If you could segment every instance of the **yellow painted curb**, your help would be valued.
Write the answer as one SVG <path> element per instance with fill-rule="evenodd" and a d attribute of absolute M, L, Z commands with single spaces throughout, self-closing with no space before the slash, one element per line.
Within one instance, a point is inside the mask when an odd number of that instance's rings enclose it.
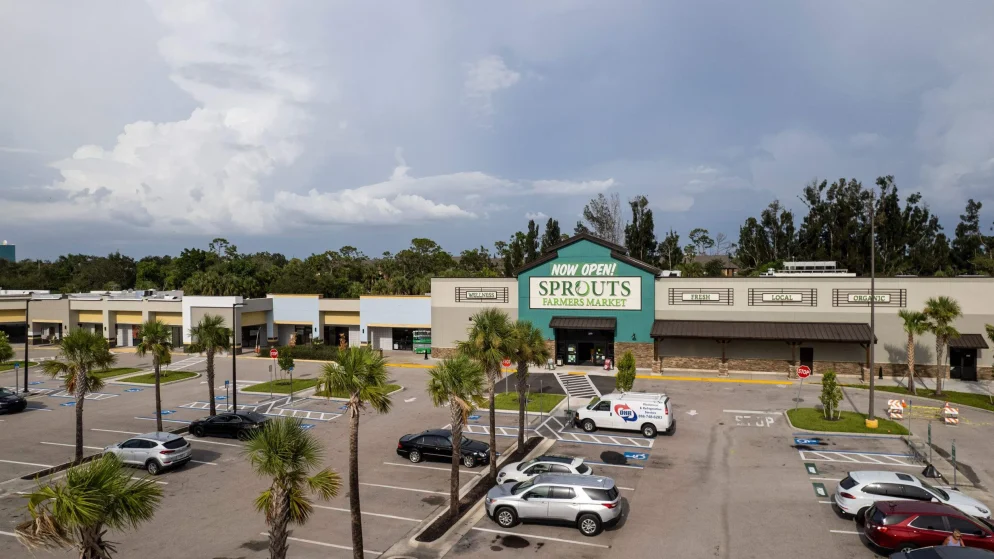
<path fill-rule="evenodd" d="M 698 382 L 729 383 L 756 384 L 761 385 L 785 385 L 792 383 L 787 380 L 780 381 L 770 380 L 740 379 L 716 378 L 694 377 L 664 376 L 648 375 L 636 375 L 636 379 Z"/>
<path fill-rule="evenodd" d="M 387 363 L 387 367 L 403 368 L 407 368 L 428 369 L 432 368 L 434 365 L 423 364 L 407 363 Z"/>

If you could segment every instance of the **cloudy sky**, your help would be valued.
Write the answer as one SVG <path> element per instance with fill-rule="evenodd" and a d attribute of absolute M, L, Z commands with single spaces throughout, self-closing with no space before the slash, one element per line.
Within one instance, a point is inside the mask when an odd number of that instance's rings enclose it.
<path fill-rule="evenodd" d="M 369 254 L 402 249 L 414 236 L 428 236 L 453 252 L 502 239 L 525 227 L 529 216 L 558 218 L 570 232 L 586 200 L 598 193 L 647 194 L 656 214 L 657 233 L 701 226 L 736 237 L 740 223 L 776 197 L 796 208 L 801 187 L 813 178 L 852 176 L 869 183 L 880 174 L 894 174 L 902 191 L 920 190 L 951 231 L 967 197 L 985 200 L 984 222 L 994 221 L 994 2 L 982 1 L 700 1 L 320 2 L 305 1 L 157 2 L 98 0 L 90 2 L 0 2 L 0 236 L 18 244 L 19 258 L 49 258 L 68 252 L 174 253 L 224 235 L 244 251 L 267 250 L 302 256 L 351 243 Z"/>

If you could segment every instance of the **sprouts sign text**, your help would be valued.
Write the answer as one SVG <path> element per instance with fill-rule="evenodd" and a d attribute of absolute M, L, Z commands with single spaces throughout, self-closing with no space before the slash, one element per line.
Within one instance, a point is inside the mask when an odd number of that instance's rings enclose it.
<path fill-rule="evenodd" d="M 550 277 L 529 277 L 529 308 L 536 309 L 641 310 L 642 286 L 642 278 L 615 276 L 617 269 L 617 263 L 590 263 L 586 264 L 552 264 Z"/>

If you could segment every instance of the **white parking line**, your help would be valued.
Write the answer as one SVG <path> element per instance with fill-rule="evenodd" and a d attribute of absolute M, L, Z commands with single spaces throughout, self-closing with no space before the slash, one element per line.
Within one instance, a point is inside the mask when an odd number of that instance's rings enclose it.
<path fill-rule="evenodd" d="M 227 443 L 216 441 L 212 441 L 200 439 L 190 438 L 188 441 L 192 442 L 218 445 L 234 447 L 241 447 L 244 445 L 240 445 L 231 443 Z"/>
<path fill-rule="evenodd" d="M 841 478 L 834 478 L 814 477 L 810 477 L 809 479 L 813 480 L 824 481 L 833 481 L 837 482 L 841 481 Z"/>
<path fill-rule="evenodd" d="M 819 501 L 820 504 L 833 504 L 833 501 Z"/>
<path fill-rule="evenodd" d="M 292 537 L 288 537 L 287 540 L 327 547 L 351 551 L 354 549 L 348 546 L 345 546 L 323 542 Z M 364 549 L 363 553 L 378 555 L 382 555 L 382 552 L 368 550 Z M 268 537 L 270 535 L 266 532 L 262 532 L 261 535 Z"/>
<path fill-rule="evenodd" d="M 571 544 L 605 549 L 609 549 L 610 546 L 585 542 L 549 537 L 538 536 L 531 534 L 527 534 L 526 537 L 530 539 L 540 539 L 549 541 L 553 541 Z M 523 535 L 514 532 L 497 530 L 477 527 L 473 527 L 472 529 L 478 531 L 503 535 L 516 536 L 521 536 Z"/>
<path fill-rule="evenodd" d="M 0 462 L 5 463 L 21 465 L 37 467 L 48 468 L 54 467 L 51 465 L 42 464 L 23 462 L 7 460 L 0 460 Z"/>
<path fill-rule="evenodd" d="M 152 480 L 154 483 L 162 485 L 168 485 L 168 482 L 160 481 L 156 480 Z M 132 480 L 141 480 L 146 478 L 132 476 L 134 477 L 131 477 Z"/>
<path fill-rule="evenodd" d="M 0 535 L 2 535 L 12 537 L 16 537 L 16 535 L 17 534 L 4 531 L 0 531 Z"/>
<path fill-rule="evenodd" d="M 436 470 L 440 471 L 451 472 L 451 468 L 447 467 L 439 467 L 411 464 L 407 464 L 387 462 L 383 462 L 384 465 L 415 468 Z M 470 474 L 479 475 L 487 470 L 479 471 L 469 470 L 460 468 L 460 472 Z"/>
<path fill-rule="evenodd" d="M 383 488 L 408 491 L 413 492 L 433 494 L 440 495 L 449 495 L 449 493 L 445 492 L 428 490 L 409 488 L 386 485 L 366 483 L 364 482 L 360 482 L 360 485 Z"/>
<path fill-rule="evenodd" d="M 635 488 L 631 488 L 627 487 L 616 486 L 618 490 L 619 489 L 622 490 L 635 491 Z"/>
<path fill-rule="evenodd" d="M 193 460 L 191 458 L 190 462 L 192 463 L 208 465 L 214 466 L 218 466 L 218 464 L 213 462 L 209 462 Z"/>
<path fill-rule="evenodd" d="M 754 411 L 756 410 L 729 410 L 727 409 L 722 412 L 728 413 L 745 414 L 768 415 L 780 415 L 780 412 Z"/>
<path fill-rule="evenodd" d="M 859 535 L 859 532 L 855 531 L 834 530 L 829 530 L 830 533 L 842 534 Z"/>
<path fill-rule="evenodd" d="M 422 521 L 419 519 L 390 515 L 362 511 L 361 514 L 371 516 L 383 518 L 399 520 L 417 523 Z M 340 512 L 351 513 L 351 509 L 345 508 L 333 507 L 321 505 L 311 505 L 315 508 Z"/>
<path fill-rule="evenodd" d="M 40 442 L 40 444 L 47 445 L 70 447 L 75 448 L 75 444 L 60 443 L 52 442 Z M 101 451 L 105 449 L 99 447 L 87 446 L 83 446 L 82 449 L 99 450 Z"/>
<path fill-rule="evenodd" d="M 135 432 L 116 430 L 103 429 L 91 428 L 90 431 L 102 432 L 122 434 L 137 435 L 142 433 Z"/>

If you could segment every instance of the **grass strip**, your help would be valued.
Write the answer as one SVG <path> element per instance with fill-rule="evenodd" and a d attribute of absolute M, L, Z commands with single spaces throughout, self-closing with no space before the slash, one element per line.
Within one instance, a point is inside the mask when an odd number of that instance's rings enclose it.
<path fill-rule="evenodd" d="M 252 385 L 241 390 L 244 392 L 251 392 L 289 394 L 291 391 L 291 383 L 289 379 L 280 379 L 280 380 L 265 382 Z M 297 392 L 311 388 L 318 384 L 319 379 L 294 379 L 292 386 L 293 392 Z"/>
<path fill-rule="evenodd" d="M 315 397 L 321 397 L 344 398 L 348 398 L 349 396 L 346 392 L 334 391 L 329 395 L 326 390 L 322 390 L 315 393 Z M 399 390 L 402 386 L 395 384 L 386 384 L 386 391 L 388 394 Z"/>
<path fill-rule="evenodd" d="M 843 433 L 908 435 L 907 429 L 897 422 L 878 417 L 878 429 L 867 428 L 865 424 L 866 415 L 847 411 L 843 411 L 839 420 L 827 420 L 821 411 L 811 408 L 799 408 L 786 411 L 794 428 L 813 431 Z"/>
<path fill-rule="evenodd" d="M 527 398 L 526 411 L 533 412 L 548 412 L 554 408 L 558 403 L 565 399 L 565 395 L 561 394 L 537 393 L 530 393 Z M 497 393 L 495 399 L 495 409 L 519 411 L 519 401 L 517 393 Z"/>
<path fill-rule="evenodd" d="M 160 371 L 160 384 L 175 381 L 196 377 L 197 373 L 188 371 L 166 371 Z M 124 382 L 146 384 L 155 384 L 155 372 L 144 374 L 123 379 Z"/>

